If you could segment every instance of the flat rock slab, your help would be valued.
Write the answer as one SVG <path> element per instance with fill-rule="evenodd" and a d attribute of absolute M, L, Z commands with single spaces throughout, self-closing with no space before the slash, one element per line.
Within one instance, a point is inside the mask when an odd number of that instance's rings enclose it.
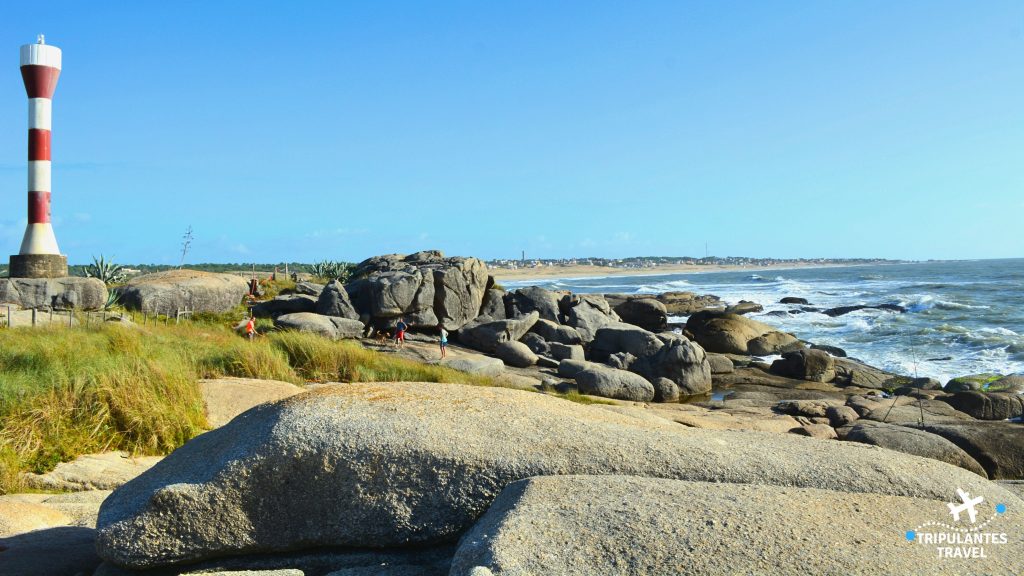
<path fill-rule="evenodd" d="M 38 503 L 15 500 L 7 496 L 0 496 L 0 537 L 8 537 L 36 530 L 71 524 L 71 518 L 59 511 Z"/>
<path fill-rule="evenodd" d="M 106 304 L 108 292 L 104 283 L 96 278 L 64 277 L 66 278 L 0 278 L 0 303 L 16 305 L 25 308 L 62 309 L 73 308 L 81 310 L 95 310 L 103 308 Z"/>
<path fill-rule="evenodd" d="M 43 474 L 25 473 L 23 478 L 30 487 L 43 490 L 62 491 L 110 490 L 118 487 L 139 475 L 161 460 L 162 456 L 148 456 L 132 457 L 124 452 L 117 451 L 105 453 L 78 456 L 75 460 L 58 464 L 53 471 Z"/>
<path fill-rule="evenodd" d="M 367 383 L 323 388 L 252 409 L 218 429 L 202 434 L 114 493 L 102 505 L 98 522 L 97 550 L 104 559 L 137 569 L 227 556 L 329 546 L 402 546 L 447 543 L 468 529 L 506 485 L 526 477 L 559 474 L 626 474 L 651 477 L 839 489 L 855 492 L 947 499 L 952 485 L 973 493 L 1003 490 L 973 474 L 950 465 L 867 446 L 779 434 L 690 429 L 675 424 L 650 422 L 538 394 L 496 388 L 434 383 Z"/>
<path fill-rule="evenodd" d="M 475 526 L 463 536 L 452 563 L 451 576 L 551 576 L 587 574 L 620 575 L 683 574 L 689 575 L 758 574 L 806 576 L 812 574 L 1015 574 L 1024 559 L 1024 543 L 1019 528 L 1024 520 L 1024 507 L 1017 506 L 993 520 L 987 531 L 1007 532 L 1008 544 L 984 546 L 988 559 L 940 559 L 935 547 L 907 541 L 905 533 L 931 521 L 945 521 L 949 514 L 944 502 L 907 497 L 855 494 L 816 489 L 758 485 L 718 484 L 620 476 L 562 476 L 532 478 L 509 485 Z M 991 503 L 983 513 L 985 519 L 995 514 Z"/>
<path fill-rule="evenodd" d="M 987 477 L 987 473 L 978 462 L 959 447 L 942 436 L 914 428 L 866 420 L 854 421 L 850 429 L 844 435 L 844 440 L 865 443 L 905 453 L 930 458 L 957 466 L 975 473 L 983 477 Z"/>
<path fill-rule="evenodd" d="M 18 504 L 30 505 L 55 512 L 59 515 L 47 514 L 36 508 L 37 512 L 45 519 L 55 520 L 48 526 L 40 526 L 34 529 L 67 525 L 94 528 L 101 503 L 110 495 L 111 490 L 91 490 L 85 491 L 53 494 L 47 493 L 27 493 L 11 494 L 0 496 L 0 524 L 6 521 L 9 526 L 16 526 L 19 522 L 24 522 L 25 518 L 17 507 L 7 505 Z M 19 529 L 0 536 L 13 535 L 30 531 L 23 529 Z"/>
<path fill-rule="evenodd" d="M 200 379 L 199 386 L 206 408 L 207 420 L 210 426 L 214 428 L 222 426 L 238 415 L 258 405 L 279 400 L 306 391 L 302 388 L 290 383 L 272 380 L 238 378 Z"/>

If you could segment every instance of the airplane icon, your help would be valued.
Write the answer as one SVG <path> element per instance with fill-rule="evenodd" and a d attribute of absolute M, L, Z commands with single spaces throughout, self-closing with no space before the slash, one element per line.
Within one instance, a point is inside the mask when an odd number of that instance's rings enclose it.
<path fill-rule="evenodd" d="M 969 494 L 958 487 L 956 491 L 963 503 L 959 505 L 952 503 L 946 503 L 955 522 L 960 520 L 960 513 L 966 510 L 972 523 L 976 522 L 977 511 L 975 507 L 983 502 L 984 498 L 980 496 L 973 499 L 971 499 Z"/>

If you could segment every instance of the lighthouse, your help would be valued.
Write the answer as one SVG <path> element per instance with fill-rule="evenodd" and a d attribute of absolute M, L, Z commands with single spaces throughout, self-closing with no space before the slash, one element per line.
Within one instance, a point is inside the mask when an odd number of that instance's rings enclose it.
<path fill-rule="evenodd" d="M 67 276 L 67 258 L 60 253 L 51 222 L 51 170 L 52 100 L 61 70 L 62 52 L 58 47 L 46 44 L 41 34 L 36 43 L 20 46 L 20 69 L 28 99 L 28 223 L 18 255 L 11 255 L 9 273 L 11 278 L 54 278 Z"/>

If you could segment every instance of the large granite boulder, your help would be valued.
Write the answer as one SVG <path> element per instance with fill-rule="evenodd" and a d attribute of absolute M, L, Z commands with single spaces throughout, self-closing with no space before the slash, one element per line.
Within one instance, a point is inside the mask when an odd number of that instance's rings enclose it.
<path fill-rule="evenodd" d="M 1017 536 L 1005 545 L 985 545 L 986 558 L 941 558 L 934 546 L 907 542 L 903 532 L 938 520 L 946 511 L 942 501 L 894 496 L 876 496 L 821 489 L 735 484 L 718 484 L 626 476 L 537 476 L 508 485 L 473 528 L 461 538 L 449 576 L 491 576 L 660 575 L 683 574 L 691 576 L 743 575 L 950 574 L 1015 574 L 1024 558 Z M 1008 531 L 1024 522 L 1024 514 L 1018 509 L 997 520 L 998 531 Z M 947 498 L 957 497 L 951 488 Z M 829 545 L 821 544 L 826 533 Z"/>
<path fill-rule="evenodd" d="M 449 330 L 457 330 L 478 316 L 481 309 L 489 277 L 486 266 L 481 260 L 474 258 L 451 257 L 447 259 L 441 264 L 433 264 L 434 286 L 434 312 L 438 320 Z"/>
<path fill-rule="evenodd" d="M 638 358 L 653 355 L 665 345 L 655 334 L 631 324 L 617 323 L 607 325 L 597 330 L 590 345 L 591 358 L 597 362 L 605 362 L 611 355 L 622 352 L 629 353 Z"/>
<path fill-rule="evenodd" d="M 981 420 L 1004 420 L 1024 416 L 1024 397 L 1015 393 L 989 393 L 974 391 L 966 391 L 938 398 L 960 411 L 967 414 L 974 418 Z"/>
<path fill-rule="evenodd" d="M 693 314 L 687 321 L 686 329 L 706 351 L 720 353 L 765 355 L 770 354 L 778 354 L 802 348 L 803 344 L 793 336 L 779 331 L 771 326 L 739 315 L 705 311 Z"/>
<path fill-rule="evenodd" d="M 1024 425 L 1008 422 L 968 422 L 926 425 L 925 430 L 943 437 L 960 447 L 977 461 L 985 470 L 991 479 L 1012 480 L 1024 479 Z"/>
<path fill-rule="evenodd" d="M 884 399 L 880 402 L 880 406 L 863 415 L 863 419 L 906 425 L 919 426 L 923 420 L 923 424 L 974 422 L 973 418 L 966 414 L 958 411 L 947 403 L 937 400 L 920 399 L 909 397 L 899 397 L 895 400 Z"/>
<path fill-rule="evenodd" d="M 954 465 L 975 473 L 983 477 L 987 477 L 985 471 L 977 461 L 956 445 L 941 436 L 915 428 L 886 423 L 864 420 L 859 420 L 843 436 L 844 440 L 873 445 L 905 453 L 929 458 Z"/>
<path fill-rule="evenodd" d="M 590 294 L 580 295 L 570 294 L 563 297 L 560 303 L 560 308 L 565 319 L 566 324 L 576 329 L 584 342 L 591 342 L 599 328 L 612 324 L 619 323 L 620 319 L 607 302 L 602 296 Z"/>
<path fill-rule="evenodd" d="M 289 294 L 276 297 L 270 300 L 261 302 L 252 307 L 252 311 L 255 316 L 264 318 L 299 312 L 315 312 L 318 298 L 303 294 Z"/>
<path fill-rule="evenodd" d="M 298 281 L 295 286 L 294 293 L 307 295 L 317 297 L 321 294 L 325 287 L 325 285 L 308 281 Z"/>
<path fill-rule="evenodd" d="M 706 394 L 712 390 L 711 368 L 704 350 L 699 345 L 682 338 L 667 343 L 654 354 L 640 358 L 631 365 L 631 370 L 640 374 L 656 385 L 660 379 L 666 379 L 674 383 L 678 388 L 678 393 L 684 395 Z M 663 390 L 671 389 L 662 385 Z"/>
<path fill-rule="evenodd" d="M 187 270 L 172 270 L 138 276 L 132 279 L 125 285 L 115 289 L 119 296 L 120 303 L 126 308 L 152 314 L 173 314 L 177 311 L 188 311 L 223 313 L 231 310 L 240 304 L 249 291 L 248 283 L 243 277 L 236 275 Z"/>
<path fill-rule="evenodd" d="M 506 341 L 498 344 L 495 350 L 495 355 L 504 362 L 508 366 L 523 368 L 535 365 L 538 360 L 538 355 L 525 344 L 517 341 Z"/>
<path fill-rule="evenodd" d="M 836 375 L 834 381 L 837 385 L 876 389 L 896 388 L 911 379 L 903 378 L 895 374 L 870 366 L 849 358 L 839 358 L 833 357 L 833 362 Z"/>
<path fill-rule="evenodd" d="M 630 371 L 606 367 L 597 368 L 593 367 L 577 372 L 574 377 L 580 393 L 616 399 L 640 402 L 651 402 L 655 397 L 655 390 L 653 386 L 647 379 Z"/>
<path fill-rule="evenodd" d="M 537 321 L 540 313 L 532 312 L 519 318 L 503 320 L 494 320 L 488 317 L 480 317 L 462 328 L 458 333 L 459 342 L 477 350 L 490 353 L 494 352 L 499 344 L 506 342 L 517 341 L 523 337 Z"/>
<path fill-rule="evenodd" d="M 556 360 L 585 360 L 585 353 L 584 348 L 580 345 L 571 345 L 554 342 L 548 343 L 550 357 Z"/>
<path fill-rule="evenodd" d="M 542 319 L 558 323 L 560 314 L 559 307 L 559 295 L 540 287 L 531 286 L 515 290 L 507 294 L 506 298 L 507 302 L 506 310 L 510 312 L 513 318 L 537 311 Z"/>
<path fill-rule="evenodd" d="M 824 351 L 811 349 L 806 349 L 784 353 L 782 358 L 773 362 L 770 368 L 772 373 L 791 378 L 819 382 L 830 382 L 836 377 L 835 364 L 831 355 Z"/>
<path fill-rule="evenodd" d="M 356 310 L 350 298 L 345 286 L 338 280 L 333 280 L 325 286 L 318 296 L 314 311 L 321 315 L 345 318 L 356 320 L 360 319 L 360 315 Z"/>
<path fill-rule="evenodd" d="M 851 443 L 823 442 L 791 435 L 688 429 L 671 422 L 660 423 L 529 392 L 441 383 L 352 384 L 325 387 L 252 409 L 224 426 L 196 437 L 106 499 L 98 515 L 96 545 L 101 557 L 126 567 L 141 568 L 198 561 L 206 558 L 331 546 L 379 548 L 449 542 L 469 528 L 508 484 L 527 477 L 557 474 L 616 474 L 713 482 L 765 484 L 947 500 L 952 486 L 993 498 L 1014 497 L 1008 492 L 966 471 L 941 463 Z"/>
<path fill-rule="evenodd" d="M 559 343 L 569 345 L 577 345 L 582 343 L 583 339 L 579 332 L 573 327 L 559 324 L 555 322 L 541 318 L 531 327 L 531 331 L 542 337 L 545 341 L 553 343 Z"/>
<path fill-rule="evenodd" d="M 294 330 L 302 332 L 309 332 L 333 339 L 358 338 L 363 334 L 364 326 L 360 321 L 351 319 L 331 316 L 325 316 L 309 312 L 301 312 L 277 316 L 274 320 L 275 327 L 284 330 Z"/>
<path fill-rule="evenodd" d="M 94 278 L 65 277 L 52 279 L 46 278 L 29 279 L 15 278 L 0 278 L 0 304 L 12 304 L 21 308 L 97 310 L 105 307 L 109 293 L 103 282 Z"/>
<path fill-rule="evenodd" d="M 635 325 L 649 331 L 657 333 L 667 329 L 667 313 L 665 305 L 652 296 L 629 296 L 621 297 L 621 302 L 610 299 L 616 295 L 605 295 L 610 303 L 623 322 Z"/>
<path fill-rule="evenodd" d="M 503 320 L 507 317 L 504 299 L 506 292 L 500 289 L 490 288 L 485 293 L 479 315 L 491 317 L 495 320 Z"/>

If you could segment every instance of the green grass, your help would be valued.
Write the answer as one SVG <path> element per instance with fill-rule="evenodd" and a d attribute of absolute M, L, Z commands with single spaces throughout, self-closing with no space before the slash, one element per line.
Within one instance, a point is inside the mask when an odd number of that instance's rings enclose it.
<path fill-rule="evenodd" d="M 223 315 L 209 315 L 177 325 L 64 327 L 0 330 L 0 494 L 22 488 L 17 476 L 20 471 L 42 472 L 82 454 L 119 449 L 138 454 L 161 454 L 170 452 L 207 427 L 197 380 L 226 376 L 281 380 L 299 384 L 310 381 L 325 382 L 414 381 L 501 385 L 490 378 L 471 375 L 443 367 L 423 364 L 366 349 L 354 341 L 334 342 L 313 334 L 271 331 L 251 343 L 231 329 L 241 317 L 236 311 Z"/>

